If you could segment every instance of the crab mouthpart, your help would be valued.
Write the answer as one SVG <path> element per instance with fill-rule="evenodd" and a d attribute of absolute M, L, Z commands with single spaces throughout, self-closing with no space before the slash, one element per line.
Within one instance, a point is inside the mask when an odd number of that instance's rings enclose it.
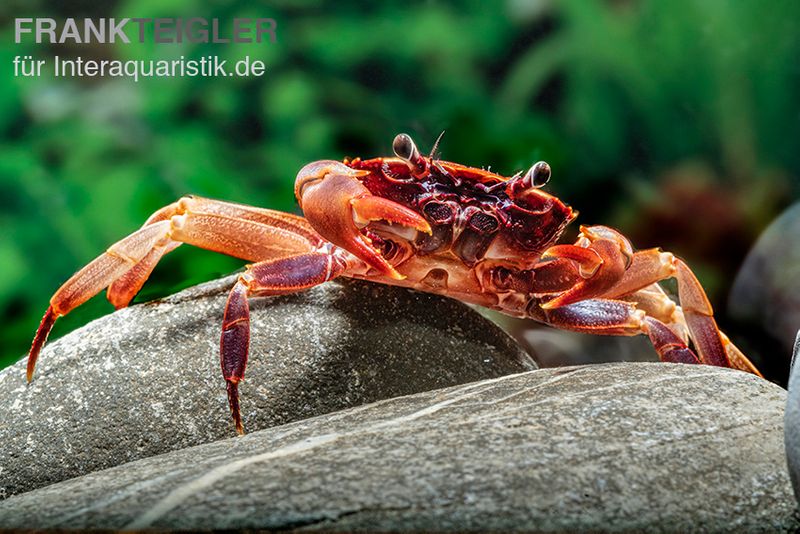
<path fill-rule="evenodd" d="M 363 234 L 357 223 L 364 225 L 379 220 L 410 227 L 422 232 L 431 234 L 431 228 L 424 218 L 412 210 L 398 203 L 373 195 L 359 180 L 367 171 L 353 169 L 342 163 L 333 161 L 322 161 L 306 165 L 298 174 L 295 189 L 306 219 L 323 238 L 351 253 L 382 274 L 398 280 L 403 278 L 372 243 L 371 239 Z"/>

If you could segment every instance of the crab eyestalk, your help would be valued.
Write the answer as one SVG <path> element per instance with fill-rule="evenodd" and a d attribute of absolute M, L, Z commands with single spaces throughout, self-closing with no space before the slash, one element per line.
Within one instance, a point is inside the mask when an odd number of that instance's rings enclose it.
<path fill-rule="evenodd" d="M 530 167 L 528 171 L 524 174 L 519 174 L 508 180 L 506 187 L 507 194 L 513 199 L 520 202 L 527 207 L 537 211 L 550 205 L 552 197 L 546 193 L 540 190 L 543 186 L 547 184 L 551 176 L 551 168 L 545 161 L 539 161 Z"/>
<path fill-rule="evenodd" d="M 515 198 L 521 198 L 541 188 L 548 183 L 551 176 L 551 168 L 545 161 L 539 161 L 533 165 L 523 174 L 517 174 L 508 181 L 506 187 L 509 194 Z"/>
<path fill-rule="evenodd" d="M 416 145 L 409 135 L 402 133 L 394 137 L 393 146 L 393 150 L 396 156 L 404 161 L 407 165 L 412 174 L 416 177 L 422 177 L 427 173 L 428 167 L 428 163 L 420 153 Z"/>
<path fill-rule="evenodd" d="M 523 177 L 523 183 L 530 188 L 540 188 L 547 184 L 551 176 L 551 170 L 550 165 L 543 161 L 539 161 L 530 168 Z"/>
<path fill-rule="evenodd" d="M 357 170 L 337 161 L 320 161 L 305 166 L 299 171 L 295 186 L 295 193 L 307 220 L 323 238 L 351 253 L 381 273 L 395 279 L 404 279 L 383 256 L 361 229 L 371 222 L 380 220 L 409 227 L 430 234 L 430 225 L 421 215 L 400 204 L 372 194 L 357 178 L 368 175 L 367 171 Z"/>

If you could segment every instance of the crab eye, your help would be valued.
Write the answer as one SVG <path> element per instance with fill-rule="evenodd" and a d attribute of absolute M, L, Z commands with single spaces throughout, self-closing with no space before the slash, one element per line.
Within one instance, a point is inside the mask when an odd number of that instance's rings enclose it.
<path fill-rule="evenodd" d="M 423 174 L 427 169 L 427 165 L 411 137 L 405 133 L 401 133 L 396 136 L 393 142 L 393 151 L 397 157 L 405 161 L 412 173 L 417 176 Z"/>
<path fill-rule="evenodd" d="M 536 163 L 528 170 L 523 179 L 524 183 L 530 184 L 530 187 L 539 188 L 543 187 L 549 180 L 551 176 L 551 168 L 545 161 L 540 161 Z"/>
<path fill-rule="evenodd" d="M 404 133 L 400 133 L 394 138 L 393 145 L 393 150 L 396 156 L 407 161 L 412 159 L 414 155 L 419 155 L 418 149 L 410 136 Z"/>

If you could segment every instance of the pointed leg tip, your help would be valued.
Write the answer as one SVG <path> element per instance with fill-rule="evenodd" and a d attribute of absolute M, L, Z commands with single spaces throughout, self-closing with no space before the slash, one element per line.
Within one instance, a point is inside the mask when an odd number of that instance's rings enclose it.
<path fill-rule="evenodd" d="M 34 338 L 28 355 L 26 373 L 27 382 L 30 383 L 32 380 L 36 364 L 40 353 L 56 320 L 60 316 L 50 305 L 46 311 L 41 321 Z"/>
<path fill-rule="evenodd" d="M 26 377 L 28 384 L 32 381 L 35 370 L 37 360 L 39 351 L 34 348 L 29 352 L 27 358 L 26 373 Z"/>
<path fill-rule="evenodd" d="M 28 357 L 26 371 L 26 378 L 28 384 L 32 381 L 35 369 L 35 365 L 38 354 L 37 354 L 32 351 L 28 354 Z"/>
<path fill-rule="evenodd" d="M 239 404 L 238 383 L 232 380 L 227 380 L 227 389 L 229 405 L 233 421 L 238 435 L 242 437 L 245 433 L 242 422 Z"/>

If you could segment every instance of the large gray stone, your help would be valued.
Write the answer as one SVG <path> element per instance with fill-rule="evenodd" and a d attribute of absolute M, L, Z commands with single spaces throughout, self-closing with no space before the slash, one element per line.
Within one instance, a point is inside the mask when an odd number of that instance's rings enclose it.
<path fill-rule="evenodd" d="M 422 530 L 541 531 L 780 531 L 800 528 L 794 515 L 795 503 L 784 459 L 782 420 L 785 390 L 749 374 L 718 368 L 655 363 L 651 364 L 618 364 L 534 371 L 385 401 L 142 460 L 46 487 L 0 502 L 0 528 L 253 529 L 257 528 L 396 531 Z"/>
<path fill-rule="evenodd" d="M 800 329 L 796 335 L 793 353 L 785 414 L 785 443 L 789 472 L 796 497 L 800 502 Z"/>
<path fill-rule="evenodd" d="M 740 320 L 747 320 L 759 325 L 786 349 L 781 355 L 771 354 L 772 357 L 780 357 L 786 364 L 800 321 L 800 239 L 800 202 L 788 209 L 765 230 L 747 257 L 734 282 L 729 299 L 729 310 L 732 316 Z"/>
<path fill-rule="evenodd" d="M 233 277 L 192 288 L 162 301 L 134 306 L 102 318 L 54 342 L 44 349 L 33 383 L 26 385 L 23 361 L 0 373 L 0 494 L 11 495 L 121 463 L 235 435 L 231 422 L 218 357 L 220 330 L 225 299 Z M 360 281 L 331 282 L 298 295 L 252 300 L 252 342 L 246 382 L 240 387 L 245 427 L 253 431 L 378 400 L 533 369 L 535 364 L 502 330 L 455 300 Z"/>

